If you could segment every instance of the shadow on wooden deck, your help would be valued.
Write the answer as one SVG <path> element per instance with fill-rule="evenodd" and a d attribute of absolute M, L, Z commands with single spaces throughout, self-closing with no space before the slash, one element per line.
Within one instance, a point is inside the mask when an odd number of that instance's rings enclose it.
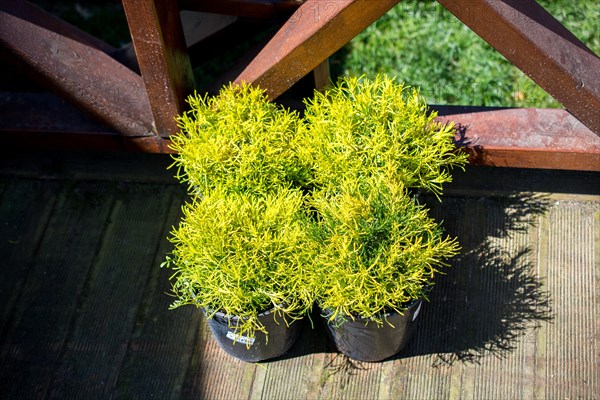
<path fill-rule="evenodd" d="M 226 356 L 213 341 L 199 311 L 188 307 L 169 312 L 169 272 L 158 267 L 171 247 L 166 239 L 172 226 L 177 224 L 186 194 L 165 169 L 170 159 L 156 155 L 52 154 L 39 153 L 5 157 L 0 164 L 0 247 L 2 278 L 0 282 L 0 398 L 13 399 L 124 398 L 129 399 L 262 398 L 266 399 L 315 398 L 592 398 L 600 392 L 600 369 L 598 365 L 600 253 L 600 174 L 573 172 L 472 168 L 447 188 L 443 204 L 429 198 L 433 215 L 442 220 L 448 232 L 459 237 L 463 250 L 436 284 L 409 347 L 395 358 L 374 364 L 354 362 L 338 354 L 328 341 L 316 314 L 314 328 L 305 322 L 300 340 L 285 357 L 260 364 L 246 364 Z"/>

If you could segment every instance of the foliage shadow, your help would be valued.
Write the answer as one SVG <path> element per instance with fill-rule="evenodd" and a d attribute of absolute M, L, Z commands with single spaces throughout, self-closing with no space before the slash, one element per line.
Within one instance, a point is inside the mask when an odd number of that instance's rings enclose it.
<path fill-rule="evenodd" d="M 541 194 L 519 193 L 506 197 L 486 198 L 445 197 L 442 204 L 432 197 L 425 196 L 424 200 L 431 208 L 431 213 L 437 219 L 442 220 L 449 235 L 458 236 L 462 246 L 462 252 L 436 281 L 416 327 L 414 337 L 404 350 L 390 360 L 431 355 L 433 366 L 451 365 L 457 362 L 478 363 L 483 356 L 505 357 L 521 343 L 535 342 L 537 329 L 545 322 L 552 320 L 552 301 L 544 285 L 543 279 L 536 275 L 534 247 L 530 243 L 528 234 L 535 226 L 538 216 L 546 212 L 549 200 Z M 300 339 L 286 355 L 272 361 L 287 359 L 318 353 L 336 354 L 328 367 L 347 373 L 362 369 L 369 364 L 348 359 L 346 364 L 336 358 L 342 357 L 328 339 L 327 329 L 318 314 L 318 310 L 312 310 L 312 323 L 306 322 Z M 340 368 L 347 364 L 351 367 Z"/>

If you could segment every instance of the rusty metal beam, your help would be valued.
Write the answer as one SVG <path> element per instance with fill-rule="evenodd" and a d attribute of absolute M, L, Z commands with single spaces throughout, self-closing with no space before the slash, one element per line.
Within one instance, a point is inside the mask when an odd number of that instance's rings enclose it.
<path fill-rule="evenodd" d="M 575 170 L 600 171 L 600 138 L 568 112 L 561 109 L 533 109 L 517 108 L 439 116 L 438 120 L 444 122 L 454 121 L 461 128 L 457 143 L 469 152 L 472 164 L 489 166 Z"/>
<path fill-rule="evenodd" d="M 399 0 L 335 0 L 329 1 L 307 0 L 284 24 L 271 40 L 247 66 L 235 81 L 253 83 L 265 89 L 271 99 L 275 99 L 305 75 L 316 68 L 331 55 L 399 2 Z"/>
<path fill-rule="evenodd" d="M 600 59 L 541 6 L 533 0 L 437 0 L 446 8 L 562 104 L 575 116 L 595 133 L 600 135 Z"/>
<path fill-rule="evenodd" d="M 90 43 L 89 38 L 75 35 L 64 25 L 60 25 L 62 32 L 69 31 L 67 36 L 48 29 L 48 24 L 37 25 L 33 21 L 32 6 L 23 7 L 21 2 L 8 0 L 0 3 L 0 46 L 10 60 L 17 62 L 73 103 L 84 109 L 117 131 L 129 136 L 146 136 L 153 135 L 151 123 L 152 117 L 141 77 L 111 58 L 98 43 Z"/>
<path fill-rule="evenodd" d="M 145 85 L 157 131 L 162 136 L 167 136 L 178 131 L 175 117 L 185 109 L 185 99 L 193 91 L 194 85 L 192 70 L 184 38 L 179 10 L 177 2 L 168 0 L 122 0 L 131 33 L 140 69 Z"/>

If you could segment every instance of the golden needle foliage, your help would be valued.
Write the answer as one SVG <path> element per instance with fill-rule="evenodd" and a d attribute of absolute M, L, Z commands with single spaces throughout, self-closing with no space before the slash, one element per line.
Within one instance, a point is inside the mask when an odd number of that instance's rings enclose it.
<path fill-rule="evenodd" d="M 256 330 L 265 330 L 257 319 L 258 313 L 274 308 L 292 318 L 300 318 L 316 302 L 336 315 L 360 316 L 381 322 L 380 313 L 387 310 L 402 310 L 406 302 L 421 297 L 446 259 L 456 254 L 459 248 L 456 240 L 446 237 L 438 223 L 428 217 L 426 209 L 409 196 L 409 189 L 426 189 L 440 197 L 443 183 L 451 181 L 449 168 L 465 164 L 467 156 L 456 151 L 452 142 L 454 127 L 438 125 L 417 92 L 381 75 L 374 79 L 346 78 L 324 93 L 318 93 L 308 102 L 304 117 L 269 102 L 262 90 L 247 85 L 226 87 L 215 97 L 193 96 L 188 100 L 192 109 L 178 118 L 182 131 L 172 139 L 178 178 L 188 186 L 193 199 L 184 208 L 184 217 L 169 239 L 176 245 L 164 264 L 173 269 L 174 308 L 186 303 L 240 317 L 241 323 L 234 327 L 238 334 L 253 336 Z"/>

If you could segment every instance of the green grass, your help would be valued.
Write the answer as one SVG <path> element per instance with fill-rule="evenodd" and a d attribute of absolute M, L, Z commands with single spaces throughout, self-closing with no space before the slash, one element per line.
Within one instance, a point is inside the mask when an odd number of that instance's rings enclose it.
<path fill-rule="evenodd" d="M 430 0 L 424 1 L 407 0 L 402 2 L 364 31 L 331 59 L 333 74 L 362 74 L 373 76 L 377 73 L 386 73 L 412 86 L 421 87 L 421 93 L 430 104 L 451 104 L 489 106 L 546 107 L 560 107 L 558 103 L 496 51 L 438 3 Z M 585 0 L 574 2 L 563 0 L 539 0 L 542 5 L 598 55 L 600 51 L 600 7 L 596 0 Z"/>

